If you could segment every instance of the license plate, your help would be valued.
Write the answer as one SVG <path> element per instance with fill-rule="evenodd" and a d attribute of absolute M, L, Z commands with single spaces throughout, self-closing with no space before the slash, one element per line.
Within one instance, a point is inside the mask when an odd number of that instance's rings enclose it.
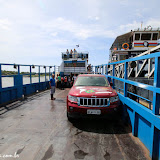
<path fill-rule="evenodd" d="M 101 110 L 96 110 L 88 109 L 87 112 L 87 114 L 93 114 L 100 115 L 101 114 Z"/>

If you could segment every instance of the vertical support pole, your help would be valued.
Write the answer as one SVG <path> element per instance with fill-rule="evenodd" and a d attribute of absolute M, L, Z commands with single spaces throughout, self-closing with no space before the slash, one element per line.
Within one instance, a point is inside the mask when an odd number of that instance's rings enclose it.
<path fill-rule="evenodd" d="M 157 136 L 158 134 L 154 125 L 152 123 L 151 126 L 151 131 L 152 129 L 151 136 L 151 140 L 152 144 L 151 145 L 150 156 L 154 159 L 159 159 L 157 158 L 159 157 L 155 158 L 159 153 L 158 153 L 159 151 L 157 150 L 160 150 L 158 146 L 157 148 L 157 144 L 160 142 L 157 142 Z M 154 87 L 156 87 L 160 88 L 160 57 L 155 57 L 155 64 L 154 79 Z M 160 105 L 160 95 L 158 92 L 157 94 L 155 90 L 153 93 L 153 108 L 152 113 L 156 115 L 160 114 L 159 113 Z"/>
<path fill-rule="evenodd" d="M 56 72 L 56 66 L 54 64 L 54 73 L 53 74 L 57 73 Z"/>
<path fill-rule="evenodd" d="M 1 64 L 0 65 L 0 92 L 2 89 L 2 75 Z"/>
<path fill-rule="evenodd" d="M 106 75 L 108 75 L 108 65 L 106 65 Z"/>
<path fill-rule="evenodd" d="M 148 77 L 149 77 L 151 70 L 151 59 L 148 59 Z M 147 53 L 150 54 L 150 52 Z"/>
<path fill-rule="evenodd" d="M 40 65 L 39 67 L 39 84 L 40 82 Z"/>
<path fill-rule="evenodd" d="M 24 95 L 23 90 L 23 77 L 24 76 L 20 75 L 20 65 L 18 65 L 18 75 L 15 75 L 14 78 L 14 87 L 16 87 L 17 91 L 17 98 L 16 96 L 17 99 L 22 98 L 23 93 Z M 11 98 L 12 100 L 12 97 Z"/>
<path fill-rule="evenodd" d="M 20 75 L 20 65 L 18 65 L 18 75 Z"/>
<path fill-rule="evenodd" d="M 114 77 L 115 75 L 115 64 L 113 64 L 112 76 Z M 112 86 L 114 90 L 115 86 L 115 82 L 114 78 L 112 80 L 113 86 Z"/>
<path fill-rule="evenodd" d="M 45 83 L 46 81 L 46 65 L 45 67 Z"/>
<path fill-rule="evenodd" d="M 104 74 L 104 65 L 100 66 L 102 67 L 102 74 Z"/>
<path fill-rule="evenodd" d="M 2 77 L 1 64 L 0 65 L 0 105 L 2 102 Z"/>
<path fill-rule="evenodd" d="M 49 68 L 49 80 L 50 78 L 50 66 Z"/>
<path fill-rule="evenodd" d="M 124 71 L 124 80 L 126 80 L 128 79 L 127 69 L 128 67 L 128 62 L 125 62 Z M 124 81 L 124 97 L 127 97 L 127 85 L 126 81 Z"/>
<path fill-rule="evenodd" d="M 30 85 L 32 82 L 32 69 L 30 65 Z"/>
<path fill-rule="evenodd" d="M 154 79 L 154 87 L 160 87 L 160 57 L 155 57 L 155 64 Z M 153 114 L 158 115 L 159 114 L 160 104 L 160 94 L 159 94 L 154 91 L 153 94 L 153 111 L 152 109 Z"/>

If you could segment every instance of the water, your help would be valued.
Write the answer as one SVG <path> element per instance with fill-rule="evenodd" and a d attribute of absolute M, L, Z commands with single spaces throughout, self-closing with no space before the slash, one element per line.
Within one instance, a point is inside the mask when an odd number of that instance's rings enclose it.
<path fill-rule="evenodd" d="M 2 77 L 2 88 L 9 87 L 15 86 L 14 85 L 14 78 L 12 77 Z M 23 77 L 23 84 L 30 84 L 30 77 Z M 36 83 L 39 82 L 39 77 L 32 77 L 32 83 Z M 41 76 L 40 79 L 41 82 L 44 82 L 45 80 L 45 76 Z M 47 82 L 49 79 L 48 75 L 46 78 Z"/>

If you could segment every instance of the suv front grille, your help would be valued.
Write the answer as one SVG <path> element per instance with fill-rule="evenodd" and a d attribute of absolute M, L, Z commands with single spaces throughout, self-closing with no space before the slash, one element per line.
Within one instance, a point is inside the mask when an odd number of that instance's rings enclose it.
<path fill-rule="evenodd" d="M 105 107 L 109 106 L 110 102 L 109 98 L 89 98 L 79 97 L 78 100 L 78 105 L 81 106 L 96 107 L 100 106 L 98 107 Z"/>

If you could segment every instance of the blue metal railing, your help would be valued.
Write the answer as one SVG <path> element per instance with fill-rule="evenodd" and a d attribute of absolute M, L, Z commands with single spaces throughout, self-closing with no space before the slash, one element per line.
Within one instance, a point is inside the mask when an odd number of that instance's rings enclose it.
<path fill-rule="evenodd" d="M 0 106 L 2 106 L 14 101 L 21 99 L 23 96 L 27 96 L 37 92 L 37 91 L 41 91 L 49 88 L 49 82 L 46 77 L 48 76 L 50 78 L 52 73 L 55 73 L 55 66 L 51 66 L 33 65 L 13 64 L 7 64 L 1 63 L 0 66 Z M 2 75 L 2 66 L 12 67 L 18 70 L 15 72 L 14 73 L 16 74 L 8 75 Z M 3 87 L 2 84 L 2 78 L 6 78 L 7 77 L 13 77 L 13 86 L 7 87 Z M 21 73 L 21 69 L 22 65 L 24 67 L 29 67 L 29 72 L 25 73 L 26 72 Z M 26 84 L 24 84 L 23 79 L 23 77 L 25 77 L 28 76 L 29 80 L 30 83 Z M 38 78 L 38 82 L 34 83 L 32 82 L 33 76 L 33 75 L 37 75 L 36 77 Z M 32 73 L 32 71 L 36 66 L 38 70 L 36 73 Z M 42 83 L 41 80 L 41 75 L 44 75 L 44 79 L 45 79 Z M 44 72 L 43 74 L 41 71 L 41 67 L 43 67 L 45 71 Z M 53 72 L 51 72 L 51 68 L 53 68 Z M 48 71 L 50 72 L 46 72 L 46 69 L 50 70 Z M 9 81 L 8 83 L 10 83 Z"/>
<path fill-rule="evenodd" d="M 113 66 L 113 68 L 118 64 L 124 63 L 125 67 L 124 68 L 124 78 L 119 78 L 115 76 L 115 69 L 114 68 L 113 70 L 112 75 L 108 75 L 107 69 L 107 64 L 104 64 L 99 66 L 95 66 L 95 72 L 101 72 L 101 74 L 104 74 L 104 65 L 106 74 L 105 75 L 108 79 L 108 80 L 113 82 L 113 88 L 115 88 L 115 80 L 121 82 L 123 82 L 123 89 L 118 88 L 118 89 L 123 90 L 123 94 L 119 93 L 118 94 L 120 99 L 124 105 L 123 109 L 127 112 L 124 112 L 127 114 L 131 123 L 133 135 L 138 137 L 144 144 L 150 152 L 150 156 L 154 159 L 158 159 L 160 160 L 160 52 L 157 52 L 152 54 L 134 58 L 116 62 L 108 64 Z M 138 82 L 130 80 L 128 80 L 127 72 L 128 64 L 129 62 L 134 61 L 149 59 L 152 59 L 150 58 L 155 58 L 155 62 L 154 81 L 153 86 Z M 153 93 L 153 99 L 152 101 L 136 94 L 128 91 L 128 85 L 132 85 L 141 89 L 144 89 Z M 129 99 L 129 94 L 131 94 L 137 97 L 137 99 L 142 99 L 149 102 L 150 105 L 148 109 L 137 101 L 139 100 L 136 101 L 130 98 Z M 151 107 L 151 103 L 152 105 L 152 110 Z"/>

